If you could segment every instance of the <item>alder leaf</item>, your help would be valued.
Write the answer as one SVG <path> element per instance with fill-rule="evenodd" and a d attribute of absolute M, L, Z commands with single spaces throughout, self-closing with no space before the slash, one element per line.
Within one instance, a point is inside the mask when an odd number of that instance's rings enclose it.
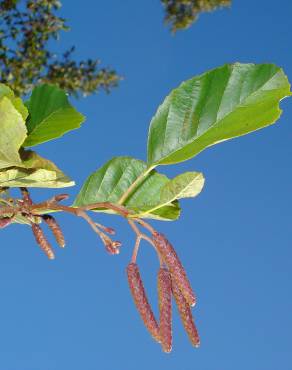
<path fill-rule="evenodd" d="M 118 203 L 121 198 L 137 178 L 147 171 L 147 166 L 145 162 L 129 157 L 115 157 L 109 161 L 102 167 L 89 176 L 85 182 L 73 205 L 76 206 L 81 206 L 98 202 L 102 202 L 106 201 L 114 203 Z M 167 177 L 158 173 L 153 170 L 146 177 L 137 189 L 131 194 L 123 205 L 133 211 L 138 213 L 140 211 L 146 212 L 149 208 L 154 208 L 159 202 L 160 189 L 169 181 Z M 173 204 L 173 213 L 178 214 L 178 205 Z M 153 218 L 164 218 L 157 213 Z M 171 212 L 168 210 L 168 217 Z"/>
<path fill-rule="evenodd" d="M 159 220 L 164 221 L 174 221 L 178 219 L 180 215 L 181 211 L 178 200 L 173 202 L 167 205 L 152 211 L 151 213 L 145 213 L 140 217 L 142 218 L 146 218 Z"/>
<path fill-rule="evenodd" d="M 28 111 L 21 98 L 17 97 L 15 97 L 14 93 L 7 85 L 0 83 L 0 99 L 5 96 L 6 97 L 10 100 L 16 109 L 22 116 L 25 121 L 28 115 Z"/>
<path fill-rule="evenodd" d="M 194 172 L 187 172 L 182 174 L 181 174 L 171 180 L 162 188 L 160 197 L 162 202 L 168 203 L 175 199 L 194 197 L 198 195 L 202 191 L 205 181 L 204 177 L 202 173 Z"/>
<path fill-rule="evenodd" d="M 22 116 L 15 107 L 9 98 L 3 96 L 0 100 L 0 165 L 0 169 L 10 167 L 16 165 L 21 165 L 21 159 L 19 155 L 19 150 L 26 137 L 27 130 Z"/>
<path fill-rule="evenodd" d="M 162 185 L 157 193 L 158 197 L 153 201 L 148 200 L 148 204 L 144 205 L 137 201 L 138 195 L 143 198 L 148 190 L 147 187 L 152 186 L 147 181 L 143 183 L 138 187 L 137 192 L 132 194 L 124 204 L 126 207 L 131 209 L 137 213 L 132 216 L 133 217 L 153 218 L 152 214 L 161 215 L 170 215 L 172 219 L 176 219 L 179 215 L 179 212 L 176 218 L 173 213 L 175 209 L 170 207 L 170 204 L 173 208 L 174 202 L 178 206 L 177 200 L 184 198 L 195 197 L 200 193 L 204 185 L 204 178 L 202 173 L 194 172 L 186 172 L 172 179 L 170 179 Z M 137 202 L 140 206 L 136 206 Z"/>
<path fill-rule="evenodd" d="M 219 142 L 249 133 L 274 123 L 279 117 L 281 113 L 279 106 L 280 100 L 287 96 L 291 95 L 289 82 L 281 68 L 271 64 L 236 64 L 227 64 L 184 82 L 170 93 L 158 109 L 150 124 L 148 140 L 148 165 L 154 167 L 160 164 L 169 164 L 181 162 L 193 157 L 206 148 Z"/>
<path fill-rule="evenodd" d="M 138 178 L 142 179 L 129 194 L 123 203 L 124 206 L 133 212 L 132 217 L 139 217 L 166 220 L 174 220 L 178 218 L 180 213 L 180 209 L 177 199 L 184 197 L 188 197 L 197 195 L 203 187 L 203 178 L 201 174 L 197 173 L 187 173 L 179 176 L 172 180 L 154 170 L 149 171 L 146 162 L 129 157 L 115 157 L 87 178 L 73 205 L 74 206 L 82 206 L 99 202 L 109 202 L 119 204 L 124 195 Z M 97 210 L 104 212 L 104 210 Z"/>
<path fill-rule="evenodd" d="M 38 145 L 38 144 L 52 140 L 64 135 L 67 132 L 79 128 L 85 117 L 76 110 L 69 102 L 66 93 L 57 87 L 52 85 L 45 84 L 39 86 L 34 89 L 30 98 L 26 104 L 29 112 L 29 117 L 27 121 L 28 136 L 24 143 L 25 147 Z"/>
<path fill-rule="evenodd" d="M 6 169 L 0 171 L 0 187 L 28 187 L 61 188 L 75 185 L 75 183 L 60 170 L 53 162 L 41 157 L 36 153 L 32 151 L 27 151 L 21 150 L 21 167 L 14 167 Z"/>

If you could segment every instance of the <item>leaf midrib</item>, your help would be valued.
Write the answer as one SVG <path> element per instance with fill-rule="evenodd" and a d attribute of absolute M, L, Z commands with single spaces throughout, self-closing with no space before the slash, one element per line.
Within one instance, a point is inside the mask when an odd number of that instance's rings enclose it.
<path fill-rule="evenodd" d="M 66 108 L 72 108 L 69 106 L 67 107 L 65 107 L 59 108 L 53 112 L 50 113 L 45 119 L 41 120 L 41 122 L 37 125 L 35 125 L 33 129 L 29 133 L 27 137 L 28 139 L 29 137 L 29 136 L 35 132 L 38 128 L 42 127 L 45 122 L 49 120 L 53 115 L 65 109 Z"/>
<path fill-rule="evenodd" d="M 163 207 L 169 205 L 176 200 L 180 199 L 179 198 L 179 195 L 182 194 L 183 190 L 184 190 L 190 186 L 190 183 L 188 183 L 188 185 L 183 188 L 177 195 L 172 197 L 169 201 L 163 203 L 159 203 L 157 206 L 150 209 L 142 213 L 143 214 L 148 214 L 154 212 L 154 211 Z M 161 188 L 160 192 L 160 196 L 163 189 L 169 183 L 167 183 Z M 193 178 L 191 182 L 192 184 L 196 180 L 199 175 L 194 179 Z M 139 214 L 140 216 L 140 213 Z"/>
<path fill-rule="evenodd" d="M 152 164 L 156 166 L 164 160 L 185 147 L 191 144 L 195 141 L 201 137 L 206 134 L 216 126 L 220 124 L 224 119 L 233 113 L 237 109 L 243 107 L 246 100 L 262 90 L 262 89 L 275 75 L 281 71 L 282 70 L 277 70 L 274 74 L 270 76 L 270 78 L 261 85 L 257 90 L 253 92 L 244 99 L 240 104 L 236 105 L 236 106 L 233 111 L 229 112 L 223 116 L 220 120 L 216 122 L 212 125 L 205 131 L 199 135 L 194 137 L 189 140 L 184 142 L 183 145 L 170 152 L 165 156 L 161 158 L 156 162 Z M 223 94 L 220 101 L 219 107 L 221 106 L 222 102 Z M 274 90 L 278 90 L 281 88 L 276 88 L 278 89 L 272 89 Z M 169 115 L 169 106 L 167 116 Z M 229 76 L 228 83 L 230 79 L 230 77 Z M 164 142 L 163 144 L 163 149 L 164 147 Z M 226 89 L 225 87 L 224 92 Z M 167 122 L 166 125 L 167 127 Z"/>

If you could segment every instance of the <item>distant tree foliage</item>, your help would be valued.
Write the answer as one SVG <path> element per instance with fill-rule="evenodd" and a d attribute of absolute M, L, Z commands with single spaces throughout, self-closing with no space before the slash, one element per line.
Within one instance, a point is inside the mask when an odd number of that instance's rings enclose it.
<path fill-rule="evenodd" d="M 169 24 L 173 33 L 178 30 L 187 28 L 191 26 L 191 24 L 197 20 L 199 13 L 204 12 L 213 11 L 219 7 L 223 7 L 230 6 L 232 0 L 161 0 L 165 8 L 166 13 L 165 18 L 165 22 Z"/>
<path fill-rule="evenodd" d="M 99 60 L 76 61 L 71 57 L 75 47 L 58 56 L 49 49 L 49 42 L 53 39 L 58 40 L 60 31 L 70 29 L 65 25 L 66 20 L 55 15 L 56 11 L 62 6 L 58 0 L 0 0 L 0 81 L 8 85 L 19 95 L 24 95 L 31 91 L 34 85 L 46 82 L 57 85 L 75 96 L 92 94 L 101 89 L 108 91 L 117 84 L 120 79 L 114 70 L 107 68 L 99 68 Z"/>

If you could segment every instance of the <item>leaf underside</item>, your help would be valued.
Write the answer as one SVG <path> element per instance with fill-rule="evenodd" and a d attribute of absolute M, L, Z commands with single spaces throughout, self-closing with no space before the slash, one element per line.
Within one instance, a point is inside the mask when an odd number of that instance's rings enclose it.
<path fill-rule="evenodd" d="M 26 151 L 22 150 L 20 153 L 21 157 L 21 167 L 14 167 L 0 170 L 0 187 L 28 187 L 61 188 L 75 185 L 75 183 L 60 170 L 53 162 L 41 157 L 36 153 L 32 151 Z"/>
<path fill-rule="evenodd" d="M 0 99 L 2 99 L 4 97 L 8 98 L 11 102 L 16 110 L 21 114 L 24 121 L 25 121 L 28 116 L 28 111 L 21 99 L 22 98 L 16 97 L 15 98 L 14 92 L 7 86 L 1 83 L 0 84 Z"/>
<path fill-rule="evenodd" d="M 0 99 L 0 129 L 1 133 L 0 138 L 0 169 L 10 167 L 16 165 L 21 165 L 21 160 L 19 155 L 19 151 L 22 144 L 25 139 L 27 130 L 22 116 L 16 109 L 10 99 L 5 96 Z"/>

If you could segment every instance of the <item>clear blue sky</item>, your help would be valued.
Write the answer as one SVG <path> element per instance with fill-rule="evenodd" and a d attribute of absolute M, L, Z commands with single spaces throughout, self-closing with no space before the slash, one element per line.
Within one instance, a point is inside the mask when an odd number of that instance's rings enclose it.
<path fill-rule="evenodd" d="M 175 311 L 174 318 L 174 351 L 166 356 L 146 332 L 132 302 L 126 281 L 125 268 L 131 255 L 133 236 L 125 222 L 114 217 L 100 216 L 100 220 L 116 227 L 124 245 L 122 253 L 116 257 L 107 255 L 87 225 L 67 215 L 58 217 L 67 237 L 66 250 L 57 250 L 57 260 L 48 261 L 35 244 L 27 227 L 13 226 L 1 231 L 0 288 L 1 293 L 0 344 L 0 370 L 231 370 L 291 370 L 292 280 L 291 209 L 292 101 L 286 100 L 281 103 L 283 115 L 277 124 L 256 133 L 212 147 L 194 159 L 177 166 L 161 169 L 171 176 L 186 170 L 200 170 L 206 175 L 205 190 L 197 199 L 182 202 L 183 210 L 181 219 L 174 223 L 154 223 L 168 236 L 178 250 L 198 297 L 198 303 L 194 311 L 202 341 L 200 349 L 191 348 Z M 163 12 L 159 0 L 130 1 L 64 0 L 61 14 L 68 19 L 72 30 L 62 34 L 60 49 L 76 44 L 78 58 L 100 57 L 106 65 L 114 66 L 125 79 L 111 95 L 101 94 L 77 101 L 77 106 L 88 118 L 80 131 L 73 131 L 62 139 L 39 146 L 39 152 L 53 160 L 77 181 L 77 187 L 68 190 L 74 197 L 87 175 L 113 156 L 126 154 L 142 159 L 146 159 L 146 138 L 149 122 L 158 105 L 170 90 L 186 79 L 227 62 L 272 62 L 282 66 L 292 81 L 291 26 L 292 0 L 234 0 L 232 8 L 201 16 L 192 28 L 173 37 L 162 23 Z M 152 304 L 156 304 L 155 277 L 158 264 L 151 248 L 144 245 L 139 260 Z M 54 191 L 36 190 L 34 199 L 42 199 L 51 195 Z"/>

